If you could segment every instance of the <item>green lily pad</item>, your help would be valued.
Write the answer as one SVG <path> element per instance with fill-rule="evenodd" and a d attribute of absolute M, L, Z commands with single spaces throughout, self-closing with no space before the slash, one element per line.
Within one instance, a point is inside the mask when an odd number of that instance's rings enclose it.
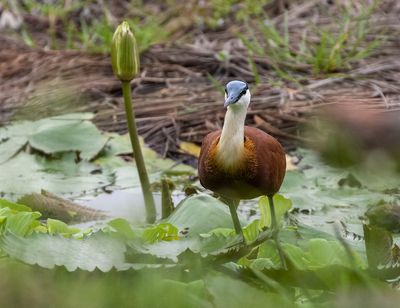
<path fill-rule="evenodd" d="M 262 290 L 255 287 L 250 284 L 247 284 L 243 281 L 219 274 L 220 273 L 210 272 L 205 279 L 205 284 L 213 299 L 213 305 L 216 307 L 248 307 L 250 302 L 252 307 L 295 307 L 295 305 L 288 300 L 288 298 L 273 292 L 263 292 Z"/>
<path fill-rule="evenodd" d="M 71 151 L 75 152 L 79 152 L 82 159 L 89 160 L 93 159 L 103 148 L 108 140 L 91 122 L 83 121 L 84 122 L 66 124 L 66 125 L 41 129 L 34 134 L 30 135 L 28 139 L 31 146 L 36 149 L 41 151 L 47 154 L 51 154 Z"/>
<path fill-rule="evenodd" d="M 0 246 L 1 250 L 11 257 L 15 258 L 29 264 L 36 264 L 42 267 L 49 268 L 53 268 L 56 266 L 65 266 L 69 272 L 79 269 L 90 271 L 97 269 L 105 272 L 115 268 L 122 270 L 130 267 L 125 262 L 124 254 L 126 249 L 123 242 L 99 232 L 85 239 L 66 238 L 60 235 L 34 234 L 28 237 L 24 238 L 11 233 L 5 233 L 0 236 Z"/>
<path fill-rule="evenodd" d="M 27 143 L 27 139 L 24 137 L 18 136 L 20 137 L 7 138 L 6 141 L 0 142 L 0 148 L 2 149 L 0 152 L 0 164 L 4 163 L 5 162 L 11 158 Z"/>
<path fill-rule="evenodd" d="M 37 158 L 37 156 L 21 152 L 15 157 L 4 164 L 0 164 L 0 192 L 12 199 L 16 199 L 22 195 L 35 192 L 38 193 L 43 189 L 56 194 L 68 194 L 79 195 L 83 192 L 92 192 L 100 188 L 110 184 L 109 178 L 105 175 L 97 173 L 93 174 L 93 171 L 99 168 L 83 161 L 77 164 L 72 160 L 67 160 L 58 166 L 61 169 L 50 171 L 49 166 L 46 161 Z"/>
<path fill-rule="evenodd" d="M 220 201 L 208 195 L 196 195 L 187 198 L 180 203 L 177 208 L 167 220 L 167 221 L 181 230 L 187 228 L 188 228 L 188 235 L 196 235 L 209 232 L 210 231 L 217 228 L 233 228 L 233 222 L 227 205 Z"/>
<path fill-rule="evenodd" d="M 48 154 L 66 151 L 78 151 L 82 152 L 82 158 L 92 158 L 94 152 L 98 153 L 104 145 L 108 138 L 101 134 L 94 124 L 89 121 L 93 118 L 93 114 L 89 113 L 77 113 L 47 118 L 36 121 L 21 121 L 0 129 L 0 159 L 0 163 L 4 161 L 4 158 L 9 158 L 17 152 L 24 145 L 29 141 L 33 147 L 38 149 Z"/>
<path fill-rule="evenodd" d="M 112 156 L 124 154 L 128 154 L 132 153 L 132 147 L 129 134 L 121 135 L 120 135 L 113 133 L 109 133 L 105 135 L 109 137 L 109 139 L 105 148 L 104 147 L 104 152 L 105 152 L 103 156 Z"/>

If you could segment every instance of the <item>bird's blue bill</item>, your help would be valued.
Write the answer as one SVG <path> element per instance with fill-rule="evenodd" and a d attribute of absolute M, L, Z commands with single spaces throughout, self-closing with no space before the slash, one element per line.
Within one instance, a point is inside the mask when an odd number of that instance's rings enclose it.
<path fill-rule="evenodd" d="M 245 94 L 248 89 L 248 85 L 245 82 L 241 81 L 236 80 L 232 81 L 227 84 L 225 89 L 227 97 L 226 97 L 224 105 L 225 108 L 234 103 L 238 102 L 241 97 Z"/>
<path fill-rule="evenodd" d="M 236 103 L 239 99 L 241 97 L 233 95 L 232 94 L 230 95 L 226 98 L 224 105 L 224 109 L 225 108 L 232 104 Z"/>

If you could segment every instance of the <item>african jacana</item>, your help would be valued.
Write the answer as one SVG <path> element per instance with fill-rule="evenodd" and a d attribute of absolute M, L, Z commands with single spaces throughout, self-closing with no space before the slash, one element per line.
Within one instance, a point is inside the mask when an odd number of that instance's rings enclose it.
<path fill-rule="evenodd" d="M 286 165 L 285 153 L 280 143 L 274 138 L 263 131 L 253 127 L 245 126 L 245 120 L 251 96 L 248 86 L 245 82 L 235 80 L 228 83 L 225 88 L 225 101 L 224 106 L 227 110 L 222 130 L 211 132 L 204 138 L 201 149 L 198 166 L 198 171 L 201 184 L 206 188 L 220 195 L 228 203 L 236 232 L 244 238 L 242 229 L 237 214 L 236 209 L 241 199 L 252 199 L 264 195 L 268 197 L 270 207 L 272 226 L 275 240 L 283 266 L 286 267 L 284 257 L 278 241 L 278 232 L 279 228 L 276 219 L 273 201 L 273 195 L 278 192 L 285 175 Z"/>

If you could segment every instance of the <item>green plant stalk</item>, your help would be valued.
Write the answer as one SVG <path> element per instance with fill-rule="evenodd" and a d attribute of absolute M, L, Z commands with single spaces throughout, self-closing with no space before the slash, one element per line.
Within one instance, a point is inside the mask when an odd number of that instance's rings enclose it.
<path fill-rule="evenodd" d="M 164 177 L 161 181 L 162 187 L 162 217 L 160 218 L 164 219 L 170 216 L 170 215 L 173 211 L 174 208 L 171 196 L 171 192 L 169 186 L 168 180 L 165 178 Z"/>
<path fill-rule="evenodd" d="M 124 101 L 129 133 L 130 138 L 134 154 L 134 156 L 141 184 L 142 190 L 143 195 L 145 203 L 147 223 L 154 223 L 156 218 L 156 210 L 154 201 L 153 196 L 150 189 L 150 184 L 143 157 L 139 140 L 132 104 L 132 99 L 130 81 L 122 81 L 122 86 Z"/>

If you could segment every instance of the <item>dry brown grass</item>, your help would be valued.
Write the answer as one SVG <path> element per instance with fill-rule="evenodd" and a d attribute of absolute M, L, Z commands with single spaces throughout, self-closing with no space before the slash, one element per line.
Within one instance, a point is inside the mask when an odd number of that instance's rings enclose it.
<path fill-rule="evenodd" d="M 142 55 L 142 74 L 133 81 L 134 102 L 140 133 L 150 145 L 163 155 L 186 159 L 179 150 L 179 141 L 200 142 L 206 133 L 221 126 L 223 121 L 222 95 L 209 78 L 211 76 L 222 84 L 231 79 L 237 78 L 253 83 L 255 77 L 247 56 L 247 51 L 234 33 L 241 29 L 232 22 L 226 29 L 202 32 L 192 26 L 187 28 L 191 35 L 182 30 L 179 43 L 154 46 Z M 258 74 L 263 78 L 257 87 L 252 87 L 252 103 L 248 118 L 248 124 L 258 126 L 279 138 L 289 148 L 304 140 L 300 128 L 314 109 L 324 105 L 344 101 L 363 102 L 367 107 L 386 111 L 400 108 L 400 26 L 398 20 L 400 5 L 396 0 L 385 0 L 378 6 L 370 21 L 376 31 L 369 36 L 385 36 L 384 42 L 372 55 L 353 64 L 350 70 L 334 76 L 315 76 L 306 65 L 293 70 L 302 80 L 298 84 L 283 80 L 279 85 L 271 86 L 265 80 L 279 80 L 270 65 L 268 56 L 255 58 Z M 0 124 L 5 124 L 17 117 L 40 117 L 54 113 L 89 110 L 96 113 L 96 122 L 102 129 L 124 133 L 126 126 L 119 82 L 112 75 L 109 58 L 105 56 L 88 55 L 80 52 L 48 51 L 23 47 L 14 41 L 0 35 Z M 304 1 L 291 6 L 288 11 L 290 32 L 293 37 L 299 36 L 311 19 L 316 26 L 325 25 L 335 27 L 332 17 L 340 6 L 349 6 L 350 1 L 338 1 L 332 6 L 323 1 Z M 368 1 L 352 1 L 352 10 L 360 10 Z M 224 50 L 230 54 L 229 60 L 224 61 L 215 55 Z M 273 19 L 278 28 L 284 20 L 280 12 Z"/>

